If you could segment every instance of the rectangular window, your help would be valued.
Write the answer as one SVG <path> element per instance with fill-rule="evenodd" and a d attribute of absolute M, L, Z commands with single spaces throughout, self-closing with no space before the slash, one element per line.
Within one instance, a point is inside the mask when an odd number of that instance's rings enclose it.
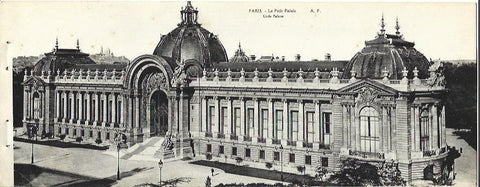
<path fill-rule="evenodd" d="M 108 116 L 107 114 L 108 118 L 108 122 L 112 123 L 110 122 L 114 121 L 112 119 L 113 110 L 112 109 L 113 102 L 111 101 L 109 101 L 108 110 Z"/>
<path fill-rule="evenodd" d="M 66 134 L 69 135 L 69 128 L 66 128 L 65 131 Z"/>
<path fill-rule="evenodd" d="M 81 132 L 81 136 L 84 137 L 84 130 L 82 128 Z"/>
<path fill-rule="evenodd" d="M 72 105 L 71 99 L 68 99 L 67 106 L 67 119 L 72 119 L 71 116 L 71 103 Z"/>
<path fill-rule="evenodd" d="M 324 167 L 328 167 L 328 157 L 322 157 L 321 160 L 321 165 Z"/>
<path fill-rule="evenodd" d="M 254 110 L 253 108 L 249 108 L 248 110 L 247 108 L 247 122 L 246 135 L 249 136 L 250 136 L 250 130 L 254 128 Z"/>
<path fill-rule="evenodd" d="M 73 129 L 73 136 L 76 136 L 77 134 L 77 133 L 76 129 Z"/>
<path fill-rule="evenodd" d="M 212 150 L 211 145 L 212 144 L 207 144 L 207 151 L 206 149 L 207 153 L 211 153 L 211 148 Z"/>
<path fill-rule="evenodd" d="M 298 111 L 291 111 L 291 121 L 288 134 L 288 138 L 289 140 L 293 140 L 293 134 L 297 132 L 298 126 Z"/>
<path fill-rule="evenodd" d="M 214 123 L 215 119 L 215 108 L 214 106 L 210 106 L 209 109 L 209 117 L 208 122 L 209 120 L 209 125 L 207 127 L 207 132 L 212 132 L 212 127 L 216 124 Z"/>
<path fill-rule="evenodd" d="M 309 155 L 305 155 L 305 164 L 307 165 L 311 165 L 311 156 Z"/>
<path fill-rule="evenodd" d="M 289 162 L 291 163 L 295 163 L 295 154 L 291 153 L 289 155 Z"/>
<path fill-rule="evenodd" d="M 307 112 L 306 115 L 307 119 L 306 120 L 307 124 L 306 122 L 305 137 L 306 135 L 305 140 L 308 142 L 306 143 L 310 143 L 313 142 L 314 132 L 313 125 L 314 127 L 314 112 Z"/>
<path fill-rule="evenodd" d="M 227 117 L 227 107 L 222 107 L 221 110 L 221 123 L 219 127 L 219 132 L 220 134 L 224 134 L 224 127 L 228 124 L 226 123 Z"/>
<path fill-rule="evenodd" d="M 268 111 L 269 110 L 265 109 L 260 110 L 262 111 L 262 119 L 261 124 L 259 129 L 259 133 L 258 133 L 260 138 L 261 138 L 265 137 L 263 136 L 264 128 L 268 127 Z"/>
<path fill-rule="evenodd" d="M 274 155 L 274 161 L 279 161 L 280 160 L 280 156 L 279 152 L 275 151 L 273 157 Z"/>
<path fill-rule="evenodd" d="M 245 151 L 245 157 L 250 158 L 251 154 L 250 156 L 251 153 L 251 150 L 248 148 L 246 148 Z"/>
<path fill-rule="evenodd" d="M 60 107 L 60 118 L 65 118 L 64 113 L 64 106 L 63 108 L 65 100 L 62 98 L 61 100 L 61 104 L 59 105 L 62 105 L 58 107 Z"/>
<path fill-rule="evenodd" d="M 323 121 L 325 132 L 325 134 L 330 134 L 330 130 L 331 118 L 331 113 L 323 113 Z"/>
<path fill-rule="evenodd" d="M 276 118 L 275 123 L 275 128 L 273 134 L 274 132 L 273 137 L 276 139 L 278 139 L 278 132 L 282 130 L 283 122 L 283 110 L 276 110 L 275 113 L 276 111 L 275 120 Z"/>
<path fill-rule="evenodd" d="M 237 156 L 237 147 L 232 147 L 232 156 Z"/>
<path fill-rule="evenodd" d="M 109 140 L 110 138 L 110 133 L 108 131 L 106 134 L 106 140 Z"/>
<path fill-rule="evenodd" d="M 101 139 L 101 134 L 100 130 L 97 134 L 97 138 L 100 139 Z"/>
<path fill-rule="evenodd" d="M 264 150 L 260 150 L 259 153 L 259 159 L 265 159 L 265 151 Z"/>
<path fill-rule="evenodd" d="M 92 138 L 93 136 L 93 131 L 89 131 L 89 137 Z"/>
<path fill-rule="evenodd" d="M 219 154 L 224 154 L 224 147 L 225 146 L 221 145 L 219 147 Z"/>
<path fill-rule="evenodd" d="M 240 108 L 234 108 L 234 124 L 232 126 L 232 130 L 231 128 L 232 135 L 236 135 L 237 133 L 236 134 L 237 127 L 240 127 L 241 123 L 241 113 Z"/>
<path fill-rule="evenodd" d="M 103 115 L 104 117 L 103 112 L 105 107 L 104 102 L 104 100 L 101 100 L 99 110 L 99 121 L 103 121 Z"/>

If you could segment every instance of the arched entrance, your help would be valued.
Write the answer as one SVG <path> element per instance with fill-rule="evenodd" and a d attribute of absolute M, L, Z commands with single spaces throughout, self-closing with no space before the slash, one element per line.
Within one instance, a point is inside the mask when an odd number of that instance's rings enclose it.
<path fill-rule="evenodd" d="M 153 92 L 150 99 L 150 117 L 149 121 L 150 125 L 150 136 L 164 136 L 168 130 L 168 102 L 167 95 L 162 91 L 158 91 L 158 90 L 154 92 Z"/>

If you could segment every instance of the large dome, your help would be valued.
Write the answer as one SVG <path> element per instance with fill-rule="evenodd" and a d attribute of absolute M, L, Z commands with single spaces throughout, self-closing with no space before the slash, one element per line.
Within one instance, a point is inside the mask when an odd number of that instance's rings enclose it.
<path fill-rule="evenodd" d="M 384 29 L 383 16 L 381 24 L 382 28 L 375 39 L 365 42 L 365 47 L 353 57 L 347 65 L 342 78 L 350 78 L 352 70 L 356 72 L 356 77 L 361 78 L 383 78 L 383 71 L 388 71 L 390 79 L 402 79 L 402 71 L 406 68 L 409 72 L 407 78 L 413 78 L 413 71 L 416 66 L 419 72 L 418 74 L 419 78 L 424 78 L 428 77 L 428 69 L 431 64 L 424 55 L 414 48 L 414 43 L 405 41 L 399 31 L 398 20 L 397 21 L 396 30 L 397 30 L 396 34 L 386 34 Z"/>
<path fill-rule="evenodd" d="M 201 26 L 197 21 L 198 10 L 194 9 L 189 0 L 186 7 L 181 10 L 182 22 L 177 25 L 179 26 L 166 35 L 162 36 L 160 41 L 152 54 L 165 58 L 173 69 L 180 64 L 186 62 L 197 62 L 201 67 L 199 68 L 211 67 L 215 63 L 228 61 L 226 52 L 222 44 L 216 35 L 201 27 Z"/>

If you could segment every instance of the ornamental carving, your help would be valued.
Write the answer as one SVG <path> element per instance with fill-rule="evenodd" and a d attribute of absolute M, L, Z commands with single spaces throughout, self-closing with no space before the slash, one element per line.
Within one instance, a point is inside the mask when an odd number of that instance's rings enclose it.
<path fill-rule="evenodd" d="M 142 83 L 142 88 L 144 91 L 144 93 L 148 94 L 152 91 L 158 88 L 164 88 L 168 87 L 166 79 L 163 73 L 158 73 L 160 72 L 152 74 L 151 74 L 146 77 Z"/>
<path fill-rule="evenodd" d="M 373 103 L 375 99 L 378 95 L 378 93 L 373 89 L 369 87 L 363 87 L 359 92 L 359 101 L 360 103 L 364 103 L 368 104 Z"/>

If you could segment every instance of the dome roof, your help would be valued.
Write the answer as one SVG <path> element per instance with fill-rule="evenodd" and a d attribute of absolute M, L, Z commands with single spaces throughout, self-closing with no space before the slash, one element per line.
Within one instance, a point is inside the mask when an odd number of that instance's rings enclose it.
<path fill-rule="evenodd" d="M 235 53 L 235 54 L 230 60 L 230 62 L 248 62 L 249 60 L 249 58 L 241 48 L 240 42 L 238 47 L 239 47 Z"/>
<path fill-rule="evenodd" d="M 419 70 L 418 77 L 420 78 L 424 78 L 428 77 L 428 69 L 431 64 L 424 55 L 414 48 L 414 43 L 405 41 L 399 31 L 398 19 L 397 18 L 396 34 L 386 34 L 384 29 L 383 16 L 381 24 L 382 28 L 375 39 L 365 42 L 365 47 L 353 57 L 347 65 L 342 78 L 351 78 L 351 70 L 355 71 L 357 78 L 383 78 L 384 71 L 388 71 L 389 77 L 391 79 L 400 79 L 403 77 L 402 72 L 405 67 L 409 72 L 407 76 L 409 78 L 413 78 L 413 71 L 415 67 Z"/>
<path fill-rule="evenodd" d="M 58 40 L 55 47 L 52 52 L 45 53 L 45 57 L 41 58 L 33 67 L 33 71 L 36 75 L 40 75 L 43 71 L 47 74 L 49 70 L 53 73 L 58 71 L 62 72 L 66 69 L 71 68 L 78 64 L 96 64 L 89 56 L 89 54 L 81 52 L 78 45 L 78 40 L 76 49 L 58 49 Z"/>
<path fill-rule="evenodd" d="M 186 7 L 180 11 L 182 16 L 182 22 L 177 25 L 179 26 L 166 35 L 162 36 L 160 41 L 152 54 L 165 58 L 173 69 L 181 63 L 188 60 L 196 60 L 203 67 L 210 67 L 215 63 L 228 61 L 227 55 L 223 46 L 217 36 L 202 27 L 201 24 L 197 23 L 197 18 L 198 10 L 194 9 L 189 0 Z"/>

